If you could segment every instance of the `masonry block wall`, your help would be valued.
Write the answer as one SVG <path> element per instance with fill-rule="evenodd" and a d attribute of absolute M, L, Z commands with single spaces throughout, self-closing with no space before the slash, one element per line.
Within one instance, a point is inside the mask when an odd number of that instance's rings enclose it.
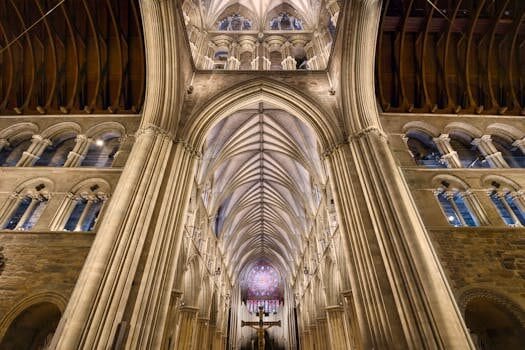
<path fill-rule="evenodd" d="M 503 125 L 509 125 L 511 130 L 525 131 L 525 121 L 519 117 L 398 114 L 382 114 L 382 123 L 388 134 L 390 146 L 397 159 L 398 164 L 412 193 L 414 201 L 425 224 L 460 307 L 464 307 L 466 295 L 471 291 L 496 295 L 518 308 L 525 309 L 525 229 L 521 224 L 514 227 L 507 226 L 489 197 L 490 185 L 495 179 L 505 179 L 517 185 L 520 190 L 525 188 L 525 173 L 523 169 L 506 167 L 468 168 L 429 168 L 415 163 L 406 142 L 406 133 L 411 126 L 423 130 L 428 127 L 436 133 L 433 137 L 449 133 L 458 128 L 476 130 L 483 134 L 497 133 L 498 125 L 504 131 Z M 477 227 L 456 227 L 449 223 L 436 197 L 436 190 L 443 179 L 459 179 L 468 189 L 479 205 L 477 209 L 484 221 Z"/>

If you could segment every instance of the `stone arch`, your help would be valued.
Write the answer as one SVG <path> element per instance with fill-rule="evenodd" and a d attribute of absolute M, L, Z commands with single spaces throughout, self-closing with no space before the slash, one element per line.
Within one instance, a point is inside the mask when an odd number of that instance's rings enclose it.
<path fill-rule="evenodd" d="M 63 134 L 78 134 L 82 131 L 80 125 L 74 122 L 63 122 L 51 126 L 41 132 L 41 137 L 49 139 L 54 142 Z"/>
<path fill-rule="evenodd" d="M 197 307 L 199 308 L 199 317 L 210 317 L 210 312 L 212 301 L 212 294 L 213 292 L 210 280 L 209 281 L 209 276 L 205 275 L 201 283 L 201 288 L 198 297 Z"/>
<path fill-rule="evenodd" d="M 237 14 L 241 16 L 245 19 L 251 20 L 251 30 L 258 30 L 261 24 L 258 22 L 258 18 L 255 13 L 254 13 L 247 7 L 240 3 L 233 3 L 218 14 L 214 19 L 214 24 L 218 24 L 222 20 L 230 16 Z M 220 30 L 217 26 L 214 30 Z M 213 23 L 209 23 L 210 26 Z"/>
<path fill-rule="evenodd" d="M 10 326 L 15 320 L 19 316 L 26 310 L 35 305 L 46 303 L 51 304 L 58 308 L 61 315 L 63 313 L 67 304 L 67 299 L 62 295 L 58 293 L 49 291 L 43 291 L 45 292 L 36 293 L 24 298 L 17 303 L 8 311 L 0 321 L 0 338 L 3 342 L 4 337 Z"/>
<path fill-rule="evenodd" d="M 30 136 L 34 134 L 38 133 L 39 128 L 36 124 L 29 122 L 23 122 L 21 123 L 17 123 L 6 128 L 0 131 L 0 139 L 9 139 L 7 140 L 16 139 L 26 136 Z"/>
<path fill-rule="evenodd" d="M 326 300 L 327 306 L 337 305 L 339 301 L 339 297 L 341 290 L 341 281 L 340 274 L 338 270 L 337 266 L 330 256 L 331 255 L 327 255 L 323 264 L 323 279 L 325 290 Z"/>
<path fill-rule="evenodd" d="M 320 276 L 317 274 L 309 287 L 313 290 L 313 305 L 316 318 L 320 317 L 324 315 L 324 311 L 327 305 L 326 286 Z"/>
<path fill-rule="evenodd" d="M 522 336 L 525 332 L 525 312 L 519 305 L 507 297 L 499 293 L 488 289 L 477 288 L 473 288 L 464 292 L 460 297 L 460 307 L 464 317 L 466 325 L 470 329 L 472 338 L 475 344 L 480 347 L 486 347 L 492 349 L 520 349 L 525 347 L 525 338 Z"/>
<path fill-rule="evenodd" d="M 512 142 L 518 139 L 525 137 L 525 132 L 511 125 L 500 123 L 493 123 L 486 127 L 486 133 L 488 134 L 501 136 L 507 139 Z"/>
<path fill-rule="evenodd" d="M 405 134 L 413 130 L 416 130 L 424 133 L 427 134 L 432 137 L 437 137 L 441 134 L 439 130 L 434 126 L 425 122 L 419 121 L 413 121 L 406 123 L 402 128 L 402 132 Z"/>
<path fill-rule="evenodd" d="M 220 303 L 218 295 L 217 290 L 214 290 L 211 299 L 210 311 L 209 315 L 210 319 L 210 325 L 217 325 L 219 317 L 219 307 Z"/>
<path fill-rule="evenodd" d="M 198 305 L 198 300 L 201 289 L 202 277 L 201 268 L 198 255 L 193 255 L 189 260 L 187 264 L 187 268 L 184 274 L 183 281 L 182 291 L 183 291 L 182 299 L 185 305 L 195 307 Z"/>
<path fill-rule="evenodd" d="M 301 10 L 296 8 L 291 4 L 286 2 L 282 2 L 280 3 L 276 3 L 272 8 L 268 9 L 264 17 L 263 21 L 265 30 L 269 30 L 271 29 L 270 25 L 270 21 L 276 17 L 281 13 L 285 12 L 289 14 L 294 16 L 302 22 L 303 29 L 311 27 L 312 24 L 305 20 L 308 18 L 303 11 L 299 11 Z M 293 29 L 293 23 L 292 26 Z"/>
<path fill-rule="evenodd" d="M 461 178 L 451 175 L 447 175 L 441 174 L 432 178 L 431 183 L 433 188 L 438 188 L 444 186 L 442 185 L 443 181 L 448 182 L 453 189 L 458 189 L 456 190 L 464 191 L 468 190 L 471 186 L 463 180 Z"/>
<path fill-rule="evenodd" d="M 124 126 L 120 123 L 116 122 L 105 122 L 96 125 L 90 128 L 86 132 L 86 136 L 93 138 L 97 138 L 109 133 L 113 134 L 119 137 L 126 134 L 126 130 Z"/>
<path fill-rule="evenodd" d="M 44 177 L 36 177 L 38 178 L 33 178 L 25 181 L 17 185 L 14 191 L 15 192 L 20 192 L 29 187 L 36 186 L 40 184 L 44 184 L 46 189 L 46 192 L 50 193 L 54 191 L 55 183 L 54 181 L 48 178 Z"/>
<path fill-rule="evenodd" d="M 337 115 L 324 113 L 321 108 L 315 103 L 311 97 L 278 81 L 266 78 L 257 78 L 231 87 L 208 100 L 209 102 L 189 116 L 185 125 L 180 130 L 179 138 L 186 142 L 195 150 L 200 150 L 207 134 L 217 122 L 239 110 L 263 101 L 284 110 L 309 125 L 318 137 L 322 149 L 327 153 L 345 141 L 342 129 L 338 127 L 339 121 Z M 189 135 L 188 138 L 182 135 Z"/>
<path fill-rule="evenodd" d="M 0 166 L 15 166 L 22 156 L 23 152 L 27 150 L 30 146 L 32 141 L 32 137 L 38 133 L 39 129 L 35 123 L 23 122 L 12 125 L 0 131 L 0 142 Z M 7 144 L 3 143 L 7 140 Z"/>
<path fill-rule="evenodd" d="M 490 300 L 499 304 L 507 308 L 519 321 L 521 325 L 525 328 L 525 310 L 516 302 L 509 296 L 505 294 L 500 291 L 495 291 L 488 287 L 476 287 L 472 288 L 467 288 L 462 291 L 459 295 L 458 300 L 459 300 L 458 305 L 463 315 L 469 302 L 473 300 L 478 298 Z"/>
<path fill-rule="evenodd" d="M 479 138 L 483 135 L 482 131 L 475 127 L 469 124 L 462 122 L 454 122 L 447 124 L 444 129 L 445 133 L 449 134 L 455 131 L 459 131 L 464 133 L 468 135 L 472 138 Z"/>
<path fill-rule="evenodd" d="M 84 188 L 95 185 L 98 185 L 99 187 L 96 191 L 101 191 L 107 194 L 111 193 L 111 186 L 108 181 L 102 178 L 89 178 L 78 183 L 74 186 L 72 187 L 71 192 L 75 193 Z"/>
<path fill-rule="evenodd" d="M 49 139 L 51 142 L 42 152 L 34 164 L 36 166 L 62 166 L 66 161 L 69 154 L 74 148 L 77 135 L 81 133 L 81 128 L 79 124 L 72 122 L 63 122 L 51 126 L 41 132 L 41 136 L 45 139 Z"/>
<path fill-rule="evenodd" d="M 486 175 L 481 178 L 481 183 L 485 188 L 489 188 L 494 186 L 491 183 L 496 182 L 508 188 L 508 190 L 513 191 L 517 191 L 521 189 L 521 186 L 514 181 L 500 175 Z"/>

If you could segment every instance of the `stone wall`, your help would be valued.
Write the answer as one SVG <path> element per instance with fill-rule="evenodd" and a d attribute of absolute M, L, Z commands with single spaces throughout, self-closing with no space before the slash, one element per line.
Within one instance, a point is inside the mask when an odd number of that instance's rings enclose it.
<path fill-rule="evenodd" d="M 4 270 L 0 273 L 0 326 L 5 318 L 15 306 L 27 299 L 40 294 L 55 294 L 67 301 L 75 284 L 94 237 L 94 233 L 56 233 L 2 232 L 0 236 L 0 247 L 2 247 L 5 260 Z"/>
<path fill-rule="evenodd" d="M 515 117 L 492 117 L 437 115 L 422 115 L 382 114 L 382 123 L 389 136 L 389 143 L 412 194 L 413 199 L 426 226 L 454 293 L 460 305 L 465 294 L 472 290 L 480 290 L 500 296 L 525 310 L 525 227 L 507 227 L 487 194 L 486 179 L 490 176 L 498 176 L 511 181 L 523 189 L 525 188 L 525 172 L 518 168 L 481 168 L 471 169 L 459 168 L 453 169 L 447 168 L 431 169 L 416 165 L 409 152 L 406 144 L 403 140 L 403 127 L 412 121 L 424 121 L 442 132 L 447 124 L 461 122 L 482 130 L 490 130 L 489 124 L 503 123 L 524 129 L 524 119 Z M 449 224 L 434 194 L 440 175 L 458 179 L 465 183 L 479 205 L 481 212 L 486 220 L 486 224 L 479 227 L 454 227 Z"/>

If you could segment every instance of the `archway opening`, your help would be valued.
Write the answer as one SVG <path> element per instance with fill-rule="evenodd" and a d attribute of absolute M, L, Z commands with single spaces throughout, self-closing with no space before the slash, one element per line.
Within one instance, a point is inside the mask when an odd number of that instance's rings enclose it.
<path fill-rule="evenodd" d="M 228 331 L 230 342 L 239 348 L 250 348 L 257 345 L 257 333 L 252 329 L 241 325 L 242 321 L 257 322 L 259 305 L 264 308 L 264 321 L 281 321 L 281 327 L 276 326 L 265 331 L 266 343 L 270 349 L 293 348 L 296 340 L 295 331 L 296 324 L 294 309 L 297 276 L 302 276 L 303 270 L 301 263 L 305 250 L 307 238 L 319 229 L 320 234 L 329 234 L 332 228 L 320 229 L 321 222 L 330 224 L 320 207 L 323 201 L 323 208 L 327 207 L 326 192 L 327 178 L 321 154 L 320 142 L 315 132 L 299 118 L 268 101 L 260 101 L 243 106 L 219 120 L 209 130 L 202 145 L 202 155 L 195 179 L 197 191 L 192 198 L 186 228 L 201 256 L 214 257 L 207 269 L 229 286 L 219 294 L 229 294 L 232 315 Z M 316 268 L 308 261 L 312 272 Z M 326 248 L 320 244 L 316 249 Z"/>
<path fill-rule="evenodd" d="M 525 349 L 524 327 L 520 323 L 516 316 L 511 313 L 507 308 L 490 300 L 482 298 L 476 298 L 469 302 L 465 311 L 465 321 L 471 333 L 471 337 L 479 350 L 494 350 Z"/>
<path fill-rule="evenodd" d="M 0 344 L 0 349 L 7 350 L 35 350 L 46 349 L 50 342 L 61 317 L 61 313 L 57 306 L 52 303 L 47 302 L 43 302 L 30 306 L 19 314 L 10 325 Z"/>

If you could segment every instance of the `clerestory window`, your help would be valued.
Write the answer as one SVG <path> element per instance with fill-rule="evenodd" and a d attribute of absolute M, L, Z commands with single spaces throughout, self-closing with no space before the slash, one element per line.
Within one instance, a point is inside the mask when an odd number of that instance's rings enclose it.
<path fill-rule="evenodd" d="M 63 229 L 67 231 L 82 231 L 87 232 L 93 230 L 96 224 L 101 211 L 106 200 L 105 194 L 99 193 L 87 195 L 87 193 L 72 197 L 73 202 L 72 209 Z"/>
<path fill-rule="evenodd" d="M 472 209 L 470 202 L 472 200 L 470 192 L 465 191 L 440 189 L 436 191 L 436 196 L 444 214 L 449 224 L 456 227 L 464 226 L 468 226 L 472 227 L 479 226 L 478 220 Z"/>
<path fill-rule="evenodd" d="M 46 194 L 39 191 L 29 191 L 29 192 L 21 196 L 16 195 L 17 200 L 7 218 L 1 227 L 6 230 L 31 230 L 36 224 L 46 206 L 48 201 L 48 197 Z"/>
<path fill-rule="evenodd" d="M 502 219 L 506 225 L 511 226 L 518 226 L 525 225 L 525 212 L 517 194 L 513 193 L 508 190 L 492 190 L 489 192 L 489 196 L 492 202 L 495 206 Z"/>

